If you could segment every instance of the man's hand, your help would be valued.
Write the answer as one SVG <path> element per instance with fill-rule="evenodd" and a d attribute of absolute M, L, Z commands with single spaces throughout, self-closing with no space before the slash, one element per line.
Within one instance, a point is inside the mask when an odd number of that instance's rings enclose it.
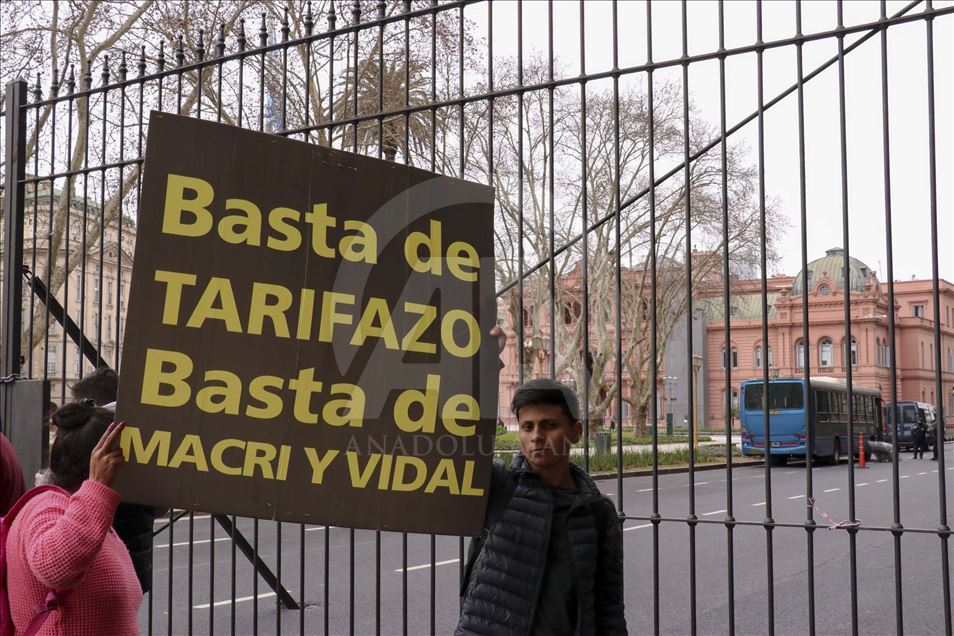
<path fill-rule="evenodd" d="M 106 486 L 111 486 L 120 466 L 125 462 L 122 451 L 118 444 L 119 437 L 125 425 L 124 421 L 117 424 L 113 422 L 109 426 L 91 453 L 89 479 L 101 483 Z"/>

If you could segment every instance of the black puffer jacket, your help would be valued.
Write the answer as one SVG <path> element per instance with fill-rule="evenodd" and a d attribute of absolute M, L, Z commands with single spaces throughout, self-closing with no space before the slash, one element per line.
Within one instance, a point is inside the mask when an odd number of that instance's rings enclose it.
<path fill-rule="evenodd" d="M 540 593 L 550 539 L 553 502 L 549 487 L 531 470 L 524 456 L 517 454 L 510 469 L 495 460 L 486 528 L 483 536 L 472 541 L 462 592 L 461 616 L 455 634 L 460 635 L 531 634 Z M 571 470 L 580 490 L 580 497 L 567 516 L 567 532 L 572 552 L 572 562 L 578 599 L 578 621 L 574 633 L 582 636 L 627 633 L 622 593 L 623 571 L 621 524 L 613 503 L 601 495 L 593 480 L 580 468 L 571 463 Z"/>

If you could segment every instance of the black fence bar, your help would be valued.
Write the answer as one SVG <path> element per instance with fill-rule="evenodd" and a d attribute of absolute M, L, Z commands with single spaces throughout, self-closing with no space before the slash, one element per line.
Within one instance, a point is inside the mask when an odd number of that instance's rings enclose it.
<path fill-rule="evenodd" d="M 856 5 L 832 2 L 833 23 L 803 33 L 803 2 L 795 0 L 793 34 L 763 39 L 763 2 L 746 5 L 755 18 L 748 38 L 727 43 L 726 23 L 740 5 L 717 2 L 718 47 L 695 51 L 691 3 L 546 4 L 419 0 L 365 2 L 328 5 L 325 14 L 313 15 L 311 3 L 260 3 L 170 41 L 172 63 L 166 64 L 164 42 L 101 51 L 80 66 L 79 88 L 72 68 L 53 72 L 45 89 L 20 81 L 7 84 L 4 120 L 2 413 L 4 428 L 12 414 L 9 387 L 19 374 L 58 382 L 58 399 L 67 400 L 67 382 L 101 365 L 120 366 L 129 252 L 136 237 L 148 110 L 166 110 L 397 161 L 491 184 L 512 212 L 500 249 L 511 270 L 498 276 L 498 301 L 507 313 L 515 383 L 540 374 L 578 379 L 584 433 L 580 462 L 587 470 L 599 465 L 589 434 L 615 419 L 612 480 L 600 483 L 613 493 L 626 541 L 626 605 L 646 609 L 641 625 L 657 634 L 673 632 L 666 594 L 675 575 L 686 584 L 678 632 L 705 633 L 715 624 L 703 601 L 710 578 L 706 537 L 726 531 L 720 630 L 732 633 L 751 627 L 747 583 L 752 555 L 764 580 L 759 628 L 770 634 L 790 618 L 775 591 L 785 541 L 804 532 L 805 624 L 812 635 L 821 619 L 815 596 L 835 578 L 845 584 L 852 633 L 864 632 L 865 540 L 891 532 L 895 632 L 914 631 L 924 611 L 951 636 L 951 603 L 945 445 L 937 455 L 938 523 L 902 522 L 902 474 L 899 412 L 901 365 L 895 272 L 892 197 L 900 190 L 891 155 L 892 112 L 889 33 L 904 25 L 924 25 L 927 111 L 925 152 L 931 246 L 930 315 L 921 309 L 930 361 L 921 379 L 936 405 L 935 438 L 942 440 L 952 401 L 944 356 L 951 331 L 941 304 L 950 302 L 940 266 L 945 210 L 937 195 L 938 160 L 934 23 L 954 17 L 954 7 L 913 0 L 889 16 L 883 0 L 876 18 L 845 24 Z M 811 383 L 827 373 L 812 367 L 810 337 L 820 338 L 808 305 L 814 293 L 805 279 L 792 297 L 793 342 L 775 343 L 776 355 L 801 357 L 790 379 L 802 381 L 805 414 L 804 521 L 784 517 L 783 476 L 769 447 L 773 429 L 770 323 L 780 283 L 770 278 L 773 233 L 768 176 L 776 170 L 766 121 L 797 101 L 793 139 L 797 137 L 799 261 L 806 280 L 809 268 L 812 119 L 806 120 L 806 87 L 837 73 L 839 135 L 826 141 L 839 166 L 842 265 L 837 273 L 848 291 L 852 273 L 849 225 L 861 197 L 848 173 L 860 156 L 848 131 L 853 112 L 848 57 L 879 36 L 887 317 L 886 351 L 878 353 L 885 380 L 882 439 L 890 442 L 891 521 L 861 522 L 864 490 L 853 459 L 868 454 L 858 405 L 867 376 L 852 364 L 852 343 L 861 333 L 853 294 L 838 298 L 848 413 L 835 454 L 848 455 L 843 490 L 847 520 L 837 524 L 814 502 L 822 490 L 818 415 Z M 444 633 L 459 606 L 452 581 L 464 579 L 465 540 L 299 525 L 297 541 L 282 541 L 288 523 L 254 520 L 251 543 L 238 530 L 239 519 L 214 514 L 206 534 L 193 511 L 172 511 L 154 534 L 168 530 L 167 576 L 156 575 L 145 613 L 149 632 L 223 632 L 226 612 L 231 633 L 271 633 Z M 732 363 L 742 285 L 749 282 L 761 362 L 753 375 L 765 430 L 764 465 L 747 471 L 737 453 L 735 420 L 747 395 L 732 386 L 748 376 Z M 686 328 L 685 348 L 672 355 L 687 367 L 680 394 L 689 408 L 684 499 L 671 506 L 662 467 L 672 439 L 659 437 L 659 402 L 672 404 L 667 340 L 673 323 Z M 939 598 L 914 598 L 902 573 L 902 557 L 933 536 L 939 538 Z M 725 432 L 724 510 L 704 513 L 701 436 L 718 429 Z M 649 434 L 651 492 L 640 500 L 626 472 L 630 454 L 625 418 Z M 732 178 L 739 168 L 734 141 L 747 135 L 757 143 L 748 165 L 756 225 L 745 235 Z M 732 61 L 754 61 L 757 107 L 738 119 L 730 86 Z M 770 51 L 794 52 L 795 83 L 768 97 Z M 694 102 L 697 74 L 718 65 L 718 123 Z M 623 186 L 633 162 L 621 150 L 635 136 L 646 146 L 638 180 Z M 765 508 L 743 519 L 743 478 L 755 480 Z M 646 81 L 638 127 L 624 117 L 628 90 Z M 813 42 L 837 46 L 837 53 L 806 69 L 802 49 Z M 651 375 L 639 412 L 623 379 L 629 373 Z M 733 241 L 748 240 L 751 273 L 738 285 Z M 641 367 L 631 366 L 628 329 L 645 337 L 648 354 Z M 685 306 L 671 315 L 668 280 L 674 265 Z M 642 276 L 645 311 L 627 296 L 632 275 Z M 702 341 L 693 340 L 696 310 L 713 313 Z M 842 564 L 837 571 L 818 565 L 835 541 Z M 571 322 L 582 334 L 574 350 L 560 351 Z M 711 192 L 697 190 L 694 180 L 705 169 L 712 169 Z M 723 368 L 712 364 L 714 337 L 724 339 Z M 580 266 L 573 290 L 563 278 L 565 264 Z M 696 250 L 710 250 L 721 262 L 709 271 Z M 580 293 L 579 316 L 566 309 L 568 295 Z M 251 562 L 252 579 L 240 571 L 239 551 Z M 642 64 L 631 56 L 633 43 L 647 47 Z M 214 546 L 225 539 L 231 546 L 230 563 Z M 671 211 L 674 196 L 682 215 L 673 231 Z M 614 376 L 616 385 L 604 404 L 605 377 Z M 645 34 L 631 27 L 636 13 L 645 18 Z M 704 391 L 722 381 L 724 400 Z M 651 527 L 651 539 L 634 540 L 640 527 Z M 580 70 L 563 72 L 561 52 Z M 654 42 L 673 45 L 654 57 Z M 609 134 L 600 129 L 599 115 L 608 116 Z M 623 250 L 643 263 L 626 266 Z M 631 564 L 649 580 L 632 580 Z M 249 47 L 244 19 L 253 20 Z M 634 221 L 646 229 L 633 240 Z M 568 29 L 556 14 L 574 17 Z M 712 228 L 698 227 L 712 213 Z M 602 159 L 603 175 L 590 173 Z"/>

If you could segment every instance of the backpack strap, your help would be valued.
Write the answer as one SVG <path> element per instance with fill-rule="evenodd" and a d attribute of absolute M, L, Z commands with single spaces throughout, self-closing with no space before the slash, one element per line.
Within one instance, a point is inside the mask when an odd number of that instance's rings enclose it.
<path fill-rule="evenodd" d="M 36 612 L 33 619 L 27 628 L 23 633 L 23 636 L 35 636 L 40 630 L 51 612 L 58 608 L 60 604 L 60 596 L 57 591 L 50 589 L 43 604 L 37 607 Z"/>

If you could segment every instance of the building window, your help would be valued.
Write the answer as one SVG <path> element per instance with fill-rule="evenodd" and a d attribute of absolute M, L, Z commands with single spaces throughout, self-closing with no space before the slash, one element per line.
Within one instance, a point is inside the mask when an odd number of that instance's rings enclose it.
<path fill-rule="evenodd" d="M 57 373 L 57 346 L 54 344 L 48 344 L 46 352 L 47 356 L 46 366 L 47 374 L 50 375 Z"/>
<path fill-rule="evenodd" d="M 818 291 L 819 295 L 824 296 L 829 296 L 831 292 L 831 290 L 829 286 L 824 284 L 819 287 Z"/>
<path fill-rule="evenodd" d="M 819 366 L 825 368 L 829 368 L 833 366 L 833 348 L 832 341 L 828 338 L 822 339 L 819 344 Z"/>
<path fill-rule="evenodd" d="M 948 371 L 954 372 L 954 352 L 949 347 L 947 355 L 947 365 Z M 954 411 L 951 412 L 954 413 Z"/>
<path fill-rule="evenodd" d="M 761 345 L 758 345 L 755 350 L 754 359 L 754 366 L 758 369 L 762 368 L 762 349 Z"/>
<path fill-rule="evenodd" d="M 107 281 L 107 305 L 112 306 L 113 302 L 113 285 L 112 281 Z"/>
<path fill-rule="evenodd" d="M 795 348 L 795 358 L 796 368 L 801 369 L 805 368 L 806 363 L 807 359 L 806 356 L 806 350 L 805 345 L 803 341 L 797 341 Z"/>
<path fill-rule="evenodd" d="M 111 316 L 107 316 L 106 325 L 107 330 L 107 334 L 106 336 L 107 340 L 111 340 L 112 338 L 112 321 Z"/>
<path fill-rule="evenodd" d="M 923 318 L 925 314 L 925 308 L 923 304 L 912 305 L 912 316 Z"/>
<path fill-rule="evenodd" d="M 876 366 L 880 368 L 884 366 L 883 363 L 883 357 L 882 346 L 880 338 L 876 338 Z"/>
<path fill-rule="evenodd" d="M 775 368 L 774 360 L 773 349 L 770 345 L 767 348 L 767 361 L 769 368 Z"/>
<path fill-rule="evenodd" d="M 855 337 L 852 337 L 850 347 L 850 362 L 853 367 L 857 366 L 858 360 L 857 341 Z M 843 341 L 842 346 L 843 365 L 846 365 L 849 358 L 848 353 L 845 348 L 845 344 Z"/>
<path fill-rule="evenodd" d="M 733 346 L 730 353 L 731 355 L 731 362 L 732 368 L 738 368 L 738 355 L 737 348 Z M 726 367 L 726 351 L 723 346 L 721 353 L 721 367 L 724 368 Z"/>

